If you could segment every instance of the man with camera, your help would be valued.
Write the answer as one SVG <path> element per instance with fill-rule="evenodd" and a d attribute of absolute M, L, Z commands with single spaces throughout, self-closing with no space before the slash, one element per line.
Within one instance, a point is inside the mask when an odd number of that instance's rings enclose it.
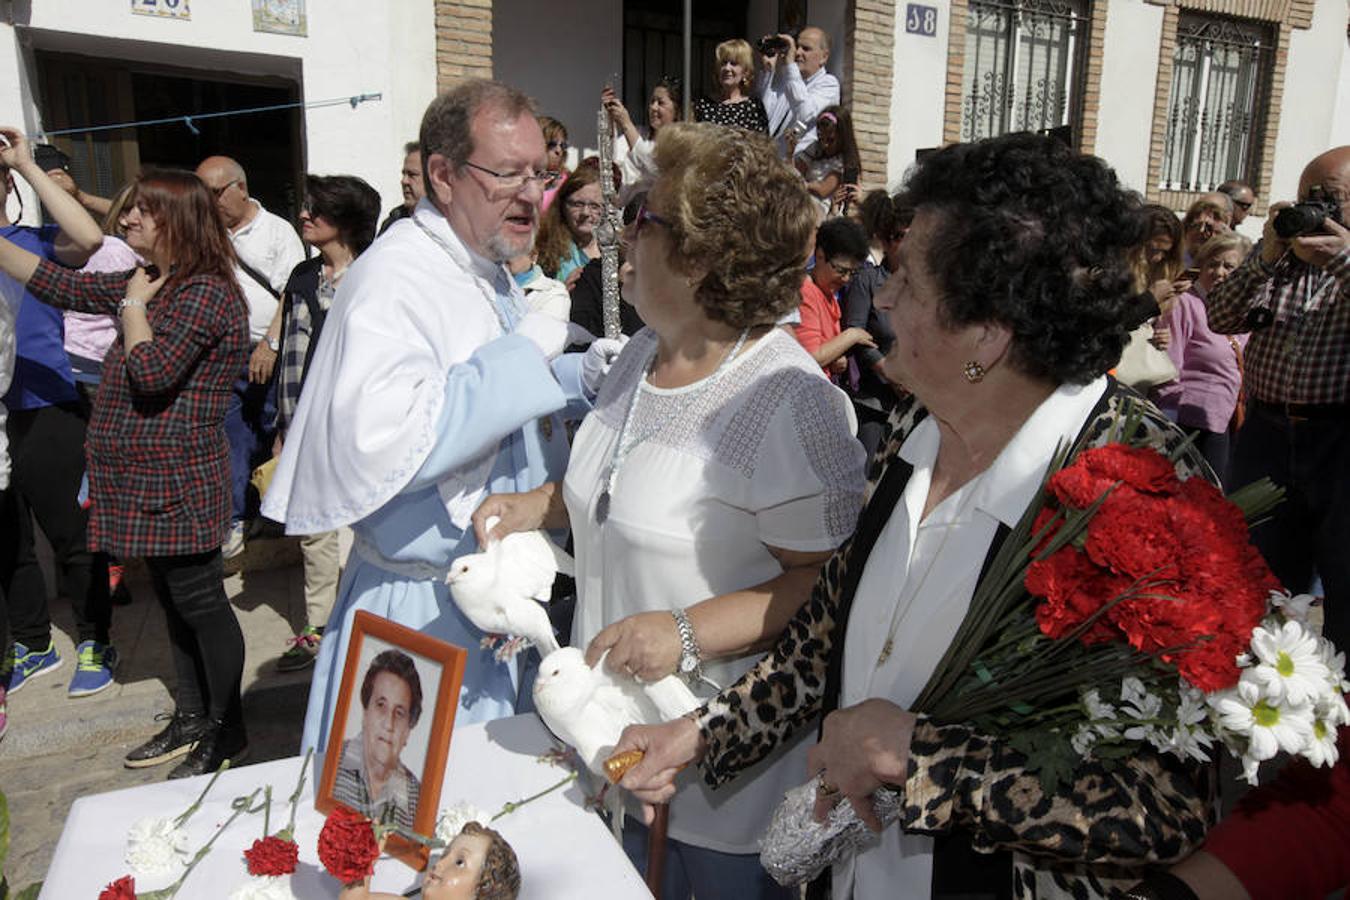
<path fill-rule="evenodd" d="M 1249 414 L 1236 442 L 1230 487 L 1240 487 L 1266 475 L 1288 492 L 1269 520 L 1252 531 L 1255 542 L 1285 587 L 1296 593 L 1309 591 L 1316 576 L 1324 586 L 1324 633 L 1342 648 L 1350 644 L 1350 449 L 1350 252 L 1350 145 L 1323 152 L 1308 164 L 1300 179 L 1298 204 L 1273 204 L 1260 242 L 1247 260 L 1207 296 L 1209 326 L 1218 333 L 1252 332 L 1245 354 L 1245 380 Z"/>
<path fill-rule="evenodd" d="M 839 81 L 824 68 L 830 54 L 830 38 L 821 28 L 807 25 L 795 40 L 788 34 L 764 36 L 756 45 L 762 59 L 762 68 L 755 89 L 765 108 L 770 127 L 769 132 L 782 156 L 788 156 L 788 135 L 793 134 L 798 148 L 809 147 L 816 137 L 816 119 L 822 109 L 840 102 Z"/>

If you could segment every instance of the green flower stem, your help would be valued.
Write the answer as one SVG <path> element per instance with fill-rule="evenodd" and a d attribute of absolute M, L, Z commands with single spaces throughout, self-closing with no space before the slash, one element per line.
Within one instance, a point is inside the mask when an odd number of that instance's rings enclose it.
<path fill-rule="evenodd" d="M 217 839 L 233 822 L 242 813 L 256 813 L 261 807 L 252 806 L 262 788 L 257 788 L 249 796 L 235 798 L 232 804 L 234 812 L 215 832 L 209 840 L 200 848 L 187 865 L 184 871 L 174 883 L 166 888 L 137 895 L 139 900 L 170 900 L 175 897 L 188 877 L 194 869 L 206 856 Z"/>
<path fill-rule="evenodd" d="M 263 837 L 264 839 L 270 834 L 270 811 L 272 800 L 272 787 L 270 784 L 265 787 L 264 816 L 264 824 Z"/>
<path fill-rule="evenodd" d="M 213 775 L 199 796 L 174 822 L 175 827 L 181 828 L 195 812 L 199 809 L 205 798 L 218 779 L 229 767 L 230 762 L 227 758 Z"/>
<path fill-rule="evenodd" d="M 294 826 L 298 803 L 302 794 L 306 778 L 306 772 L 314 752 L 312 746 L 306 753 L 296 787 L 290 798 L 290 814 L 288 824 L 284 832 L 288 840 L 294 837 Z"/>
<path fill-rule="evenodd" d="M 576 780 L 577 772 L 573 771 L 552 786 L 518 801 L 508 802 L 489 820 L 489 824 L 546 795 Z"/>

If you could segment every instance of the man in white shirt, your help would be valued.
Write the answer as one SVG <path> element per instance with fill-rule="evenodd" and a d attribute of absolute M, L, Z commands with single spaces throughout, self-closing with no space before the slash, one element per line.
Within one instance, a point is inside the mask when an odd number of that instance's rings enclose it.
<path fill-rule="evenodd" d="M 263 506 L 263 513 L 300 535 L 350 526 L 355 540 L 312 675 L 302 747 L 326 747 L 356 612 L 363 609 L 467 649 L 457 725 L 516 714 L 521 685 L 520 658 L 498 659 L 480 644 L 483 635 L 450 599 L 445 577 L 457 557 L 479 550 L 470 518 L 487 493 L 520 493 L 563 477 L 569 445 L 561 412 L 574 402 L 569 418 L 578 418 L 598 388 L 602 365 L 620 345 L 602 340 L 594 352 L 559 356 L 571 339 L 566 323 L 526 308 L 524 296 L 503 264 L 533 247 L 547 172 L 545 142 L 528 97 L 497 82 L 467 80 L 432 101 L 420 129 L 426 194 L 409 217 L 398 222 L 350 267 L 338 289 Z"/>
<path fill-rule="evenodd" d="M 218 211 L 228 231 L 237 256 L 236 277 L 249 306 L 249 325 L 253 349 L 248 368 L 235 385 L 235 396 L 227 412 L 225 425 L 231 448 L 232 520 L 222 548 L 225 559 L 236 557 L 244 549 L 244 523 L 248 482 L 254 466 L 269 455 L 275 411 L 272 377 L 279 349 L 282 309 L 278 301 L 293 269 L 307 256 L 297 233 L 288 221 L 264 209 L 258 201 L 249 196 L 246 174 L 237 161 L 225 156 L 211 156 L 200 164 L 195 172 L 215 196 Z"/>
<path fill-rule="evenodd" d="M 774 139 L 781 155 L 787 157 L 787 136 L 790 130 L 798 134 L 797 147 L 805 148 L 816 138 L 816 118 L 825 107 L 841 102 L 839 81 L 824 68 L 830 54 L 830 38 L 817 26 L 808 26 L 802 30 L 795 42 L 790 35 L 780 34 L 775 37 L 786 43 L 786 50 L 762 56 L 762 68 L 756 83 L 756 93 L 764 104 L 770 128 L 769 133 Z"/>

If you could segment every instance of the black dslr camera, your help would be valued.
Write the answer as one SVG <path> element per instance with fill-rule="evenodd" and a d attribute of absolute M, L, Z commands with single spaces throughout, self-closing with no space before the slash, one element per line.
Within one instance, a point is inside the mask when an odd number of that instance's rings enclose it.
<path fill-rule="evenodd" d="M 783 37 L 776 35 L 770 35 L 761 38 L 757 43 L 756 47 L 761 54 L 765 56 L 773 56 L 785 52 L 788 47 L 788 43 Z"/>
<path fill-rule="evenodd" d="M 1286 239 L 1319 231 L 1327 218 L 1341 225 L 1341 203 L 1318 185 L 1310 189 L 1308 199 L 1280 210 L 1274 220 L 1273 227 L 1279 237 Z"/>

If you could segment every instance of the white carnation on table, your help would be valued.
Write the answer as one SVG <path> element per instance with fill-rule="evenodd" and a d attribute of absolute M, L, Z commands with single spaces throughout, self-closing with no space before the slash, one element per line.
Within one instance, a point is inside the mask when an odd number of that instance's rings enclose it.
<path fill-rule="evenodd" d="M 491 820 L 492 816 L 484 810 L 470 803 L 462 802 L 441 811 L 441 815 L 436 825 L 435 838 L 447 845 L 456 837 L 467 822 L 477 822 L 482 825 L 487 826 Z"/>
<path fill-rule="evenodd" d="M 175 820 L 167 817 L 146 817 L 136 821 L 128 831 L 125 855 L 125 861 L 137 876 L 162 876 L 176 873 L 186 861 L 189 841 L 187 833 L 175 825 Z"/>
<path fill-rule="evenodd" d="M 296 900 L 290 886 L 290 875 L 284 876 L 266 876 L 255 878 L 251 878 L 229 895 L 229 900 Z"/>

